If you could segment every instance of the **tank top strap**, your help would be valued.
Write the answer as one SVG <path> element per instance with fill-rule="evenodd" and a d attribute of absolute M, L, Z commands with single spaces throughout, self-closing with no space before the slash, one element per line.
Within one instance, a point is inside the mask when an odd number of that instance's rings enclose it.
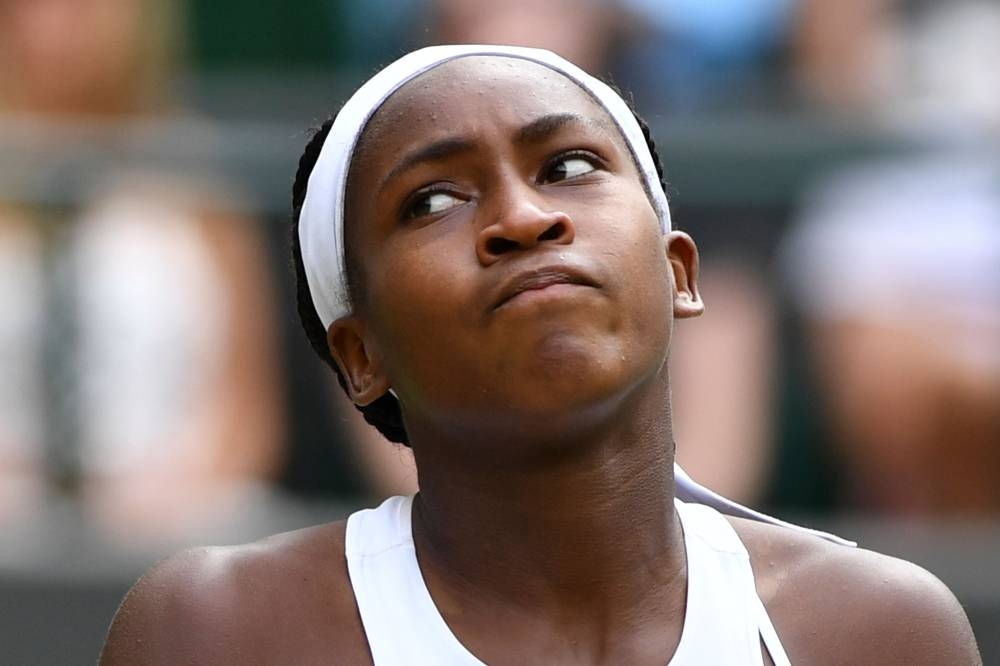
<path fill-rule="evenodd" d="M 417 561 L 412 535 L 411 515 L 413 498 L 397 496 L 388 499 L 376 509 L 366 509 L 353 514 L 348 518 L 345 545 L 349 576 L 375 666 L 438 666 L 445 664 L 460 666 L 485 666 L 457 640 L 448 627 L 429 594 Z"/>
<path fill-rule="evenodd" d="M 674 465 L 675 491 L 676 497 L 686 503 L 706 505 L 711 507 L 724 514 L 771 524 L 803 533 L 812 535 L 837 544 L 855 547 L 857 543 L 826 532 L 793 524 L 749 508 L 722 496 L 696 482 L 675 461 Z"/>
<path fill-rule="evenodd" d="M 711 507 L 699 504 L 690 504 L 675 500 L 684 530 L 688 565 L 688 610 L 685 627 L 677 654 L 683 661 L 676 658 L 670 665 L 694 663 L 713 637 L 726 636 L 733 650 L 718 663 L 763 664 L 760 646 L 762 641 L 775 666 L 790 666 L 788 658 L 757 591 L 748 551 L 736 531 L 724 515 Z M 680 653 L 689 637 L 688 645 L 693 646 L 690 656 Z"/>
<path fill-rule="evenodd" d="M 790 666 L 790 661 L 779 639 L 773 624 L 759 596 L 754 594 L 756 609 L 757 622 L 761 638 L 774 665 L 775 666 Z"/>
<path fill-rule="evenodd" d="M 749 562 L 746 550 L 738 538 L 734 538 L 719 521 L 726 522 L 724 518 L 710 507 L 675 500 L 675 504 L 683 528 L 687 561 L 687 606 L 680 642 L 669 666 L 692 666 L 705 663 L 762 666 L 759 636 L 747 591 L 753 585 L 752 574 L 748 578 Z"/>

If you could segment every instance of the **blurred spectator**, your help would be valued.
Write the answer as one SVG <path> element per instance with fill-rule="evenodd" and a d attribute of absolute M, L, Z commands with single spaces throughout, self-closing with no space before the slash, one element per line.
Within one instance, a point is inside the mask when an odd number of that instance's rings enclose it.
<path fill-rule="evenodd" d="M 795 73 L 806 97 L 834 110 L 870 110 L 878 100 L 888 95 L 893 74 L 893 60 L 896 54 L 899 0 L 844 0 L 836 2 L 825 0 L 801 0 L 794 39 Z"/>
<path fill-rule="evenodd" d="M 199 103 L 229 119 L 282 119 L 297 128 L 336 108 L 338 101 L 371 73 L 371 69 L 427 38 L 432 21 L 431 0 L 304 0 L 292 12 L 278 4 L 248 4 L 234 0 L 190 3 L 190 45 L 192 66 L 198 69 L 201 81 L 191 81 Z M 412 493 L 416 488 L 416 473 L 409 450 L 389 443 L 364 421 L 327 369 L 320 367 L 304 339 L 293 310 L 286 315 L 295 326 L 288 332 L 289 414 L 289 446 L 281 480 L 282 487 L 301 497 L 355 499 L 367 493 L 377 498 L 399 493 Z M 294 290 L 289 287 L 284 306 L 294 303 Z M 287 225 L 287 219 L 275 219 L 275 226 Z"/>
<path fill-rule="evenodd" d="M 941 132 L 964 134 L 1000 129 L 1000 79 L 992 68 L 1000 56 L 1000 8 L 994 0 L 957 0 L 946 3 L 920 2 L 912 0 L 802 0 L 795 36 L 795 72 L 806 97 L 835 112 L 860 112 Z"/>
<path fill-rule="evenodd" d="M 788 38 L 795 0 L 677 0 L 665 3 L 654 0 L 547 0 L 541 3 L 525 0 L 437 0 L 438 26 L 429 36 L 436 43 L 499 43 L 541 47 L 555 51 L 593 74 L 610 79 L 636 97 L 644 109 L 668 110 L 673 113 L 698 111 L 753 97 L 760 99 L 760 80 L 772 74 L 773 64 Z"/>
<path fill-rule="evenodd" d="M 109 115 L 116 116 L 162 109 L 170 65 L 176 55 L 176 17 L 171 3 L 153 0 L 7 0 L 0 7 L 0 60 L 4 65 L 0 72 L 0 106 L 8 111 L 63 116 Z"/>
<path fill-rule="evenodd" d="M 86 173 L 71 181 L 80 184 L 79 200 L 62 207 L 42 206 L 30 198 L 0 208 L 0 293 L 5 309 L 0 345 L 5 370 L 0 377 L 0 488 L 0 518 L 17 519 L 33 486 L 36 495 L 67 496 L 82 501 L 86 512 L 126 541 L 168 536 L 234 510 L 260 482 L 274 475 L 280 462 L 283 429 L 281 369 L 278 363 L 269 267 L 257 228 L 215 181 L 132 163 L 105 163 L 76 156 Z M 0 6 L 0 126 L 47 154 L 52 164 L 75 163 L 69 157 L 95 143 L 106 147 L 170 114 L 169 78 L 176 51 L 176 6 L 166 0 L 10 0 Z"/>
<path fill-rule="evenodd" d="M 0 418 L 0 525 L 39 506 L 44 496 L 43 400 L 43 345 L 39 332 L 42 328 L 45 307 L 41 255 L 41 239 L 27 219 L 14 209 L 0 204 L 0 299 L 5 311 L 0 320 Z"/>
<path fill-rule="evenodd" d="M 995 161 L 942 158 L 855 167 L 824 182 L 806 202 L 800 222 L 781 251 L 787 281 L 808 326 L 810 347 L 835 450 L 846 471 L 842 502 L 853 508 L 908 514 L 984 514 L 1000 512 L 1000 168 Z"/>
<path fill-rule="evenodd" d="M 436 43 L 502 44 L 545 48 L 557 53 L 587 71 L 599 76 L 606 74 L 613 46 L 622 28 L 621 15 L 612 4 L 602 0 L 437 0 L 437 29 L 430 37 Z"/>
<path fill-rule="evenodd" d="M 693 112 L 724 107 L 744 107 L 747 100 L 752 99 L 774 106 L 775 88 L 771 80 L 777 80 L 782 53 L 789 38 L 797 0 L 620 0 L 632 15 L 630 36 L 621 46 L 619 78 L 623 86 L 633 91 L 645 106 L 659 108 L 675 113 Z"/>
<path fill-rule="evenodd" d="M 895 93 L 902 103 L 891 105 L 889 111 L 907 123 L 920 123 L 921 129 L 936 126 L 950 133 L 967 136 L 1000 131 L 1000 79 L 993 66 L 1000 61 L 1000 5 L 994 0 L 961 0 L 941 4 L 931 3 L 908 24 L 905 56 L 906 61 L 893 79 L 899 83 Z"/>
<path fill-rule="evenodd" d="M 731 257 L 716 257 L 706 262 L 700 276 L 700 291 L 707 307 L 703 317 L 676 323 L 671 347 L 671 381 L 677 460 L 690 475 L 724 495 L 745 502 L 758 502 L 769 476 L 772 461 L 774 433 L 775 370 L 778 354 L 774 299 L 760 273 L 745 261 Z"/>

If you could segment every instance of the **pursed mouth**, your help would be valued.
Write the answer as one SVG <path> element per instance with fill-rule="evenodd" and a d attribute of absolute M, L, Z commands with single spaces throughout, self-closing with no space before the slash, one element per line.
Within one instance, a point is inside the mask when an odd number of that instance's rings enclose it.
<path fill-rule="evenodd" d="M 589 287 L 598 287 L 597 283 L 588 276 L 576 270 L 565 267 L 551 267 L 530 271 L 520 274 L 505 284 L 499 299 L 495 303 L 492 309 L 494 311 L 499 310 L 518 296 L 527 292 L 543 290 L 558 285 L 571 285 Z"/>

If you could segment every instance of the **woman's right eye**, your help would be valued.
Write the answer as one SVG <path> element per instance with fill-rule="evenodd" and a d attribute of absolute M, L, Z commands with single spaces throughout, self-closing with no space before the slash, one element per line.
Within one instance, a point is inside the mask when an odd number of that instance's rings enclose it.
<path fill-rule="evenodd" d="M 407 219 L 415 219 L 443 212 L 463 203 L 462 199 L 446 191 L 429 191 L 416 194 L 405 207 L 403 217 Z"/>

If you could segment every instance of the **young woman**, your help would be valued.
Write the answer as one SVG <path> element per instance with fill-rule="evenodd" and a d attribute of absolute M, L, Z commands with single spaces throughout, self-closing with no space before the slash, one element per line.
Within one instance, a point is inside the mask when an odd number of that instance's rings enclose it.
<path fill-rule="evenodd" d="M 388 437 L 413 446 L 421 491 L 333 523 L 238 547 L 193 550 L 164 561 L 138 583 L 115 618 L 103 657 L 103 664 L 773 664 L 974 664 L 980 662 L 968 621 L 954 597 L 938 580 L 918 567 L 760 516 L 715 496 L 674 469 L 667 362 L 673 319 L 700 315 L 697 249 L 689 236 L 673 230 L 651 143 L 620 96 L 549 52 L 501 47 L 431 47 L 405 56 L 366 83 L 308 145 L 296 183 L 296 259 L 306 290 L 300 306 L 313 344 L 332 362 L 351 398 Z"/>

